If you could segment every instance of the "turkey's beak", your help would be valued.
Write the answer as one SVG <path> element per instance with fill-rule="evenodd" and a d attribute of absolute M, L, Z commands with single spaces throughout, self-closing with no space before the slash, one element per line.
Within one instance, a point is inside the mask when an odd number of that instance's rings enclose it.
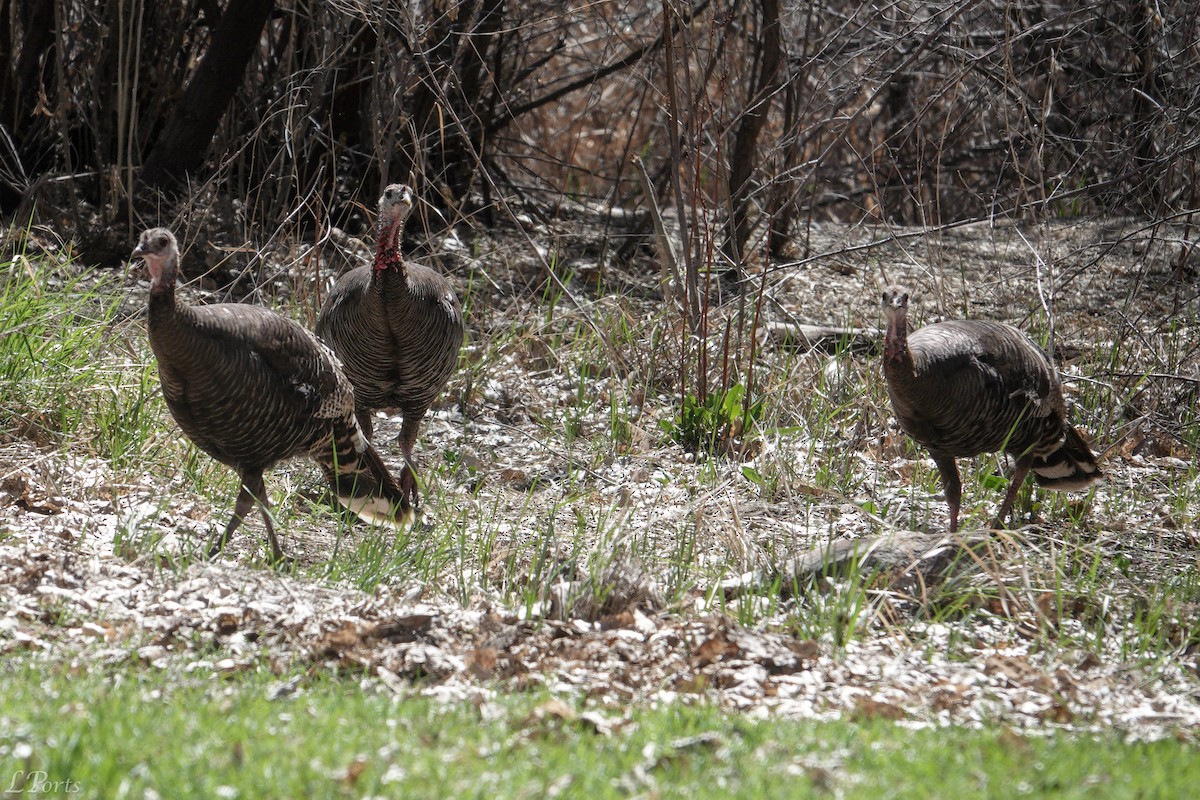
<path fill-rule="evenodd" d="M 152 263 L 156 260 L 156 256 L 149 249 L 145 248 L 139 243 L 134 249 L 131 254 L 131 268 L 138 269 L 143 267 L 152 274 Z M 157 257 L 161 261 L 161 255 Z M 139 264 L 139 258 L 142 262 Z"/>

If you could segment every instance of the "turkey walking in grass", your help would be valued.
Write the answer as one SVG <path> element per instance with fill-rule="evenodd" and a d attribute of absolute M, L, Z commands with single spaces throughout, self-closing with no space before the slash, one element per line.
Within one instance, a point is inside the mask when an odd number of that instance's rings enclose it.
<path fill-rule="evenodd" d="M 938 468 L 949 509 L 951 531 L 957 531 L 962 485 L 954 458 L 1003 451 L 1015 459 L 1016 467 L 993 526 L 1000 527 L 1012 508 L 1017 492 L 1031 469 L 1041 487 L 1058 490 L 1080 490 L 1103 478 L 1088 444 L 1068 422 L 1059 377 L 1044 351 L 1022 332 L 1006 324 L 972 319 L 934 323 L 909 334 L 907 321 L 908 291 L 892 286 L 882 293 L 886 325 L 884 371 L 893 408 L 902 429 L 930 452 Z"/>
<path fill-rule="evenodd" d="M 352 269 L 338 280 L 324 303 L 316 325 L 317 335 L 337 353 L 354 388 L 359 423 L 369 437 L 372 431 L 371 412 L 376 409 L 398 407 L 404 416 L 398 442 L 405 461 L 398 482 L 414 504 L 418 494 L 412 454 L 421 420 L 454 371 L 464 336 L 463 317 L 457 296 L 446 278 L 428 267 L 406 261 L 399 251 L 401 232 L 414 203 L 412 190 L 406 185 L 389 184 L 379 201 L 377 253 L 373 265 Z"/>
<path fill-rule="evenodd" d="M 340 502 L 365 520 L 398 527 L 412 517 L 411 505 L 356 421 L 352 388 L 333 353 L 300 325 L 268 309 L 244 304 L 217 304 L 193 307 L 176 299 L 175 289 L 179 252 L 175 236 L 163 227 L 144 231 L 132 255 L 145 259 L 151 279 L 148 319 L 149 341 L 157 359 L 161 385 L 168 408 L 184 433 L 203 451 L 236 471 L 242 484 L 230 522 L 210 547 L 210 556 L 217 555 L 256 502 L 261 510 L 274 560 L 282 559 L 264 487 L 264 471 L 281 460 L 308 454 L 320 465 Z"/>

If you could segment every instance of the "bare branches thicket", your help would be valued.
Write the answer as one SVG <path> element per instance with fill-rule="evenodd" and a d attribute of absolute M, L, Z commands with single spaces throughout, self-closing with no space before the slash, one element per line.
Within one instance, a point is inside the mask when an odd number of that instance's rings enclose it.
<path fill-rule="evenodd" d="M 261 37 L 261 32 L 274 5 L 274 0 L 255 0 L 230 6 L 214 29 L 211 41 L 182 95 L 165 122 L 164 128 L 141 168 L 141 179 L 152 186 L 160 187 L 173 186 L 188 175 L 195 173 L 204 162 L 204 153 Z"/>
<path fill-rule="evenodd" d="M 65 210 L 81 240 L 118 224 L 126 250 L 128 229 L 168 210 L 199 204 L 218 227 L 275 231 L 282 225 L 344 224 L 386 180 L 413 180 L 428 199 L 462 215 L 497 194 L 533 194 L 550 190 L 556 172 L 524 167 L 530 135 L 520 125 L 567 93 L 586 92 L 641 59 L 644 53 L 616 48 L 618 64 L 580 45 L 577 37 L 603 36 L 605 30 L 585 30 L 590 9 L 566 13 L 558 3 L 536 2 L 513 8 L 496 0 L 379 5 L 358 0 L 258 3 L 258 12 L 274 7 L 249 59 L 232 52 L 217 34 L 236 9 L 197 1 L 169 9 L 139 0 L 119 3 L 43 0 L 21 5 L 2 0 L 1 50 L 9 56 L 0 72 L 0 202 L 5 216 L 20 217 L 36 206 L 45 219 Z M 244 63 L 236 75 L 205 76 L 204 65 Z M 187 100 L 232 90 L 232 98 L 207 105 Z M 560 159 L 560 147 L 540 148 L 545 163 Z M 561 141 L 572 134 L 559 128 L 548 135 Z M 616 7 L 602 3 L 597 20 Z"/>
<path fill-rule="evenodd" d="M 723 253 L 734 259 L 755 258 L 769 228 L 771 256 L 784 256 L 802 218 L 934 225 L 969 219 L 1004 217 L 1029 220 L 1107 214 L 1157 217 L 1190 209 L 1200 127 L 1200 62 L 1196 17 L 1183 2 L 1147 5 L 1139 0 L 1090 6 L 1075 3 L 903 2 L 880 5 L 831 0 L 821 4 L 791 4 L 780 11 L 784 65 L 776 81 L 766 81 L 775 44 L 768 35 L 772 3 L 715 4 L 703 20 L 711 33 L 692 27 L 689 70 L 701 89 L 692 95 L 694 107 L 683 113 L 701 124 L 688 141 L 705 182 L 689 200 L 727 211 L 729 234 Z M 760 113 L 765 116 L 756 136 L 749 137 Z M 753 152 L 738 145 L 754 138 Z"/>
<path fill-rule="evenodd" d="M 1096 212 L 1153 215 L 1180 208 L 1199 137 L 1195 82 L 1200 65 L 1194 16 L 1185 3 L 1158 4 L 1159 14 L 1149 14 L 1141 1 L 1084 6 L 1073 3 L 1014 4 L 962 2 L 939 5 L 903 2 L 868 13 L 852 4 L 793 21 L 800 40 L 811 44 L 802 64 L 808 105 L 799 130 L 784 132 L 783 143 L 795 135 L 813 164 L 807 174 L 826 190 L 815 202 L 840 218 L 872 217 L 893 222 L 935 224 L 965 217 L 1018 216 L 1038 218 Z"/>
<path fill-rule="evenodd" d="M 246 235 L 362 224 L 360 206 L 385 180 L 410 179 L 455 222 L 515 199 L 540 213 L 569 198 L 637 207 L 643 188 L 629 165 L 629 154 L 641 155 L 663 207 L 674 206 L 671 146 L 683 148 L 683 207 L 720 240 L 693 252 L 736 272 L 765 251 L 776 258 L 789 249 L 806 217 L 928 225 L 991 216 L 1031 219 L 1114 213 L 1155 218 L 1190 210 L 1200 141 L 1200 24 L 1189 2 L 1124 0 L 1103 4 L 958 0 L 871 5 L 851 0 L 806 4 L 712 0 L 669 6 L 680 25 L 672 66 L 679 90 L 674 139 L 664 80 L 662 5 L 634 2 L 508 4 L 493 0 L 377 4 L 361 0 L 277 0 L 230 99 L 219 113 L 207 146 L 190 149 L 191 163 L 155 164 L 155 153 L 168 152 L 173 119 L 220 41 L 215 35 L 231 5 L 197 0 L 166 6 L 141 0 L 0 0 L 0 212 L 15 220 L 35 208 L 104 258 L 105 234 L 127 248 L 129 228 L 196 203 L 209 206 L 204 219 Z M 139 171 L 176 169 L 183 178 L 175 198 L 139 194 Z"/>

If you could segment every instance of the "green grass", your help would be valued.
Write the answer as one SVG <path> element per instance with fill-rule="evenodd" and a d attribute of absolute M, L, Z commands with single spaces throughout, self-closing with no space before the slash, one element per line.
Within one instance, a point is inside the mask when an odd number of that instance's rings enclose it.
<path fill-rule="evenodd" d="M 753 394 L 763 402 L 756 432 L 764 449 L 754 460 L 683 451 L 658 432 L 662 420 L 679 419 L 679 324 L 670 313 L 624 297 L 573 306 L 549 284 L 539 312 L 532 297 L 516 297 L 508 310 L 473 305 L 471 348 L 446 395 L 458 397 L 465 424 L 449 441 L 417 445 L 426 493 L 421 526 L 397 535 L 353 523 L 330 503 L 312 465 L 281 467 L 266 477 L 284 548 L 306 557 L 293 571 L 298 583 L 370 591 L 420 586 L 423 600 L 539 616 L 562 591 L 586 616 L 616 592 L 615 573 L 652 577 L 669 616 L 699 614 L 698 597 L 708 599 L 734 623 L 828 643 L 836 655 L 852 640 L 889 640 L 921 650 L 927 621 L 951 625 L 950 655 L 971 658 L 978 625 L 1072 664 L 1086 654 L 1127 667 L 1132 680 L 1151 680 L 1160 664 L 1196 663 L 1200 575 L 1184 539 L 1200 514 L 1200 484 L 1194 464 L 1132 474 L 1116 461 L 1102 493 L 1059 496 L 1026 487 L 1018 497 L 1018 518 L 1038 526 L 983 567 L 899 589 L 868 564 L 805 586 L 782 577 L 722 607 L 711 592 L 717 582 L 844 536 L 870 536 L 897 527 L 936 532 L 946 524 L 940 482 L 924 451 L 896 432 L 876 357 L 843 349 L 831 355 L 765 347 L 756 352 Z M 849 796 L 1169 796 L 1195 773 L 1169 762 L 1187 755 L 1177 743 L 1141 745 L 1060 735 L 1028 740 L 1000 729 L 911 732 L 871 718 L 833 723 L 754 722 L 707 707 L 633 705 L 606 712 L 624 723 L 608 738 L 577 719 L 582 691 L 565 718 L 537 719 L 546 695 L 506 694 L 481 706 L 441 707 L 414 696 L 399 702 L 346 676 L 297 677 L 302 692 L 282 700 L 265 699 L 279 679 L 263 671 L 230 679 L 118 669 L 86 676 L 9 662 L 0 705 L 0 755 L 8 766 L 79 781 L 88 796 L 210 796 L 229 785 L 241 796 L 548 796 L 802 796 L 806 791 Z M 75 265 L 17 259 L 0 267 L 0 437 L 34 457 L 101 460 L 122 518 L 112 552 L 182 578 L 203 556 L 202 529 L 223 527 L 237 491 L 234 474 L 188 444 L 166 412 L 142 327 L 117 313 L 122 284 L 93 280 Z M 1115 443 L 1131 423 L 1119 391 L 1103 378 L 1077 384 L 1076 418 L 1096 442 Z M 1188 372 L 1194 349 L 1181 341 L 1151 364 L 1131 350 L 1130 338 L 1071 368 L 1079 374 Z M 989 521 L 1006 487 L 995 458 L 962 459 L 965 527 Z M 1168 444 L 1200 441 L 1193 401 L 1145 428 Z M 261 525 L 255 513 L 239 533 L 238 566 L 261 569 Z M 1139 409 L 1174 400 L 1151 380 L 1140 380 Z M 124 485 L 157 491 L 154 504 L 124 503 Z M 710 387 L 719 386 L 720 348 L 712 348 Z M 48 625 L 83 623 L 76 608 Z M 722 428 L 739 408 L 735 402 L 714 417 Z M 174 532 L 184 545 L 174 552 L 162 542 Z M 678 743 L 710 731 L 700 745 Z M 14 758 L 17 742 L 34 750 Z"/>
<path fill-rule="evenodd" d="M 1200 783 L 1200 763 L 1191 744 L 1174 739 L 1148 743 L 1061 733 L 1027 739 L 1002 728 L 911 730 L 867 713 L 838 722 L 753 720 L 706 705 L 673 704 L 604 710 L 534 692 L 441 705 L 414 692 L 399 697 L 357 675 L 275 676 L 264 668 L 235 676 L 214 676 L 204 669 L 182 674 L 127 667 L 66 669 L 12 658 L 0 665 L 6 689 L 0 700 L 0 780 L 29 792 L 57 781 L 58 794 L 84 798 L 167 797 L 589 797 L 893 797 L 1184 797 Z"/>
<path fill-rule="evenodd" d="M 129 362 L 130 351 L 116 346 L 128 332 L 117 319 L 120 286 L 113 278 L 89 279 L 85 271 L 19 257 L 0 265 L 0 396 L 0 422 L 12 425 L 27 437 L 42 444 L 69 443 L 73 449 L 123 465 L 141 462 L 147 454 L 143 449 L 162 420 L 164 409 L 158 396 L 157 377 L 151 364 Z"/>

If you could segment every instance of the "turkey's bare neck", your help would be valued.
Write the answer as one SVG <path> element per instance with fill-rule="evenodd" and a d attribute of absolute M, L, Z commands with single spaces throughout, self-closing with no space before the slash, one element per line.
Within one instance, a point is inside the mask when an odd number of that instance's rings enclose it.
<path fill-rule="evenodd" d="M 911 372 L 913 368 L 913 362 L 907 341 L 907 320 L 903 314 L 889 314 L 884 349 L 884 360 L 889 369 L 897 369 Z"/>
<path fill-rule="evenodd" d="M 394 240 L 385 245 L 381 245 L 376 258 L 375 267 L 377 271 L 394 271 L 402 273 L 405 271 L 405 267 L 404 260 L 399 251 L 398 242 Z"/>
<path fill-rule="evenodd" d="M 409 274 L 404 261 L 397 253 L 393 259 L 377 259 L 372 279 L 373 288 L 383 298 L 386 304 L 394 306 L 405 306 L 411 298 L 411 290 L 409 286 Z"/>
<path fill-rule="evenodd" d="M 386 250 L 381 248 L 380 252 L 375 261 L 375 269 L 376 273 L 395 273 L 403 276 L 406 272 L 406 267 L 404 259 L 394 247 Z"/>
<path fill-rule="evenodd" d="M 395 219 L 387 226 L 381 230 L 372 281 L 376 290 L 387 298 L 385 302 L 391 305 L 405 305 L 411 294 L 408 284 L 409 276 L 405 261 L 400 252 L 400 238 L 401 220 Z"/>
<path fill-rule="evenodd" d="M 173 305 L 175 294 L 176 277 L 178 269 L 178 255 L 177 250 L 166 254 L 160 253 L 146 256 L 150 277 L 150 296 L 152 301 L 156 298 L 165 298 L 166 302 Z"/>
<path fill-rule="evenodd" d="M 400 252 L 400 220 L 394 220 L 385 228 L 380 230 L 378 247 L 374 267 L 376 275 L 387 272 L 395 272 L 403 277 L 406 271 L 404 260 Z"/>

